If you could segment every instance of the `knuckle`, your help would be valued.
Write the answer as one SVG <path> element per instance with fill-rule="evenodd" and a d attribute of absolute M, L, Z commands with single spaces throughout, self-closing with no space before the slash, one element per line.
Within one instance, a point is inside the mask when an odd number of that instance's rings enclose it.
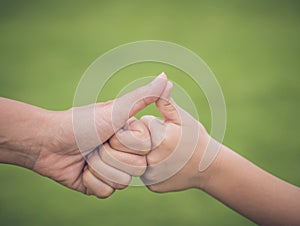
<path fill-rule="evenodd" d="M 121 190 L 125 188 L 130 184 L 131 180 L 131 176 L 127 174 L 119 178 L 119 180 L 115 182 L 113 182 L 113 187 L 119 190 Z"/>
<path fill-rule="evenodd" d="M 150 191 L 157 193 L 161 193 L 161 192 L 158 186 L 156 185 L 149 185 L 147 186 Z"/>
<path fill-rule="evenodd" d="M 107 185 L 107 186 L 104 187 L 100 192 L 96 194 L 97 197 L 103 199 L 107 198 L 113 194 L 115 190 L 113 190 L 115 189 L 111 187 Z"/>
<path fill-rule="evenodd" d="M 145 156 L 135 156 L 134 162 L 135 164 L 135 166 L 140 167 L 146 167 L 147 165 L 147 161 Z"/>
<path fill-rule="evenodd" d="M 128 186 L 130 184 L 131 180 L 131 176 L 127 174 L 126 175 L 123 180 L 122 182 L 124 182 L 121 184 Z"/>
<path fill-rule="evenodd" d="M 165 111 L 168 111 L 166 112 L 170 113 L 175 111 L 176 113 L 175 107 L 168 101 L 160 101 L 157 103 L 159 107 L 163 107 Z"/>
<path fill-rule="evenodd" d="M 83 172 L 82 178 L 83 184 L 86 188 L 87 186 L 88 180 L 88 176 L 89 172 L 90 171 L 86 170 Z"/>
<path fill-rule="evenodd" d="M 132 155 L 131 154 L 130 159 L 128 155 L 126 161 L 124 161 L 124 171 L 133 176 L 141 176 L 145 171 L 147 167 L 147 161 L 145 156 Z"/>
<path fill-rule="evenodd" d="M 141 140 L 147 140 L 145 139 L 150 138 L 150 135 L 147 128 L 142 128 L 144 127 L 140 128 L 137 130 L 132 131 L 134 136 Z"/>
<path fill-rule="evenodd" d="M 138 166 L 140 167 L 136 167 L 133 172 L 132 175 L 133 176 L 139 177 L 140 176 L 144 174 L 147 168 L 147 166 Z"/>
<path fill-rule="evenodd" d="M 109 139 L 109 143 L 112 148 L 118 150 L 122 147 L 121 143 L 117 136 L 115 135 Z"/>
<path fill-rule="evenodd" d="M 115 183 L 114 182 L 113 187 L 118 190 L 122 190 L 126 188 L 127 187 L 129 186 L 125 184 L 121 184 Z"/>
<path fill-rule="evenodd" d="M 136 138 L 135 137 L 136 142 L 135 143 L 135 147 L 138 153 L 148 153 L 151 149 L 151 138 L 150 136 L 138 137 L 140 136 L 135 136 Z"/>

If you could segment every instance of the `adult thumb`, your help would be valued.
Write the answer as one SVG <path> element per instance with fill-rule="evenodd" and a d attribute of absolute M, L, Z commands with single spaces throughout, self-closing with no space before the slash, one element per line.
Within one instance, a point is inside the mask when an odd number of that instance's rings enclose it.
<path fill-rule="evenodd" d="M 167 78 L 164 72 L 159 75 L 152 82 L 146 85 L 124 95 L 112 101 L 108 111 L 105 118 L 108 125 L 111 125 L 110 131 L 105 131 L 112 135 L 126 124 L 127 120 L 152 103 L 158 100 L 164 91 L 167 85 Z"/>

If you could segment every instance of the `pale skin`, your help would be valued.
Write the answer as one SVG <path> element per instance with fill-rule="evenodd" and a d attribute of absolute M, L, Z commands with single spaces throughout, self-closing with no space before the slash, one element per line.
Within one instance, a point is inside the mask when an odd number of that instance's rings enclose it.
<path fill-rule="evenodd" d="M 186 112 L 169 99 L 172 87 L 164 75 L 154 85 L 144 87 L 139 91 L 126 96 L 121 100 L 126 103 L 138 100 L 141 93 L 147 93 L 152 96 L 129 106 L 134 106 L 129 115 L 119 115 L 123 124 L 115 134 L 112 125 L 107 116 L 112 112 L 113 101 L 97 104 L 96 114 L 99 119 L 97 130 L 103 144 L 88 155 L 90 161 L 86 162 L 76 145 L 72 128 L 72 110 L 57 112 L 49 111 L 29 105 L 3 98 L 0 99 L 0 108 L 6 110 L 0 112 L 0 162 L 17 165 L 31 169 L 40 174 L 48 177 L 72 189 L 101 198 L 105 198 L 111 195 L 115 189 L 123 189 L 128 185 L 132 176 L 140 176 L 150 190 L 159 193 L 184 190 L 192 188 L 201 189 L 251 220 L 261 225 L 300 225 L 300 189 L 264 171 L 225 146 L 221 145 L 220 152 L 210 166 L 203 172 L 199 172 L 199 164 L 204 155 L 206 146 L 211 138 L 203 126 Z M 167 164 L 162 167 L 155 166 L 173 154 L 178 149 L 179 157 L 191 152 L 191 157 L 181 169 L 169 178 L 160 178 L 173 164 Z M 138 120 L 130 117 L 154 101 L 164 120 L 158 119 L 152 116 L 145 116 Z M 177 148 L 180 137 L 187 139 L 197 135 L 196 145 L 189 146 L 191 142 L 184 142 L 185 146 Z M 182 131 L 188 135 L 183 136 Z"/>
<path fill-rule="evenodd" d="M 148 169 L 142 177 L 145 182 L 152 182 L 147 185 L 150 190 L 156 192 L 161 193 L 175 191 L 179 191 L 191 188 L 201 189 L 214 197 L 241 214 L 260 225 L 300 225 L 300 188 L 284 181 L 268 173 L 228 148 L 227 146 L 221 145 L 220 151 L 216 158 L 208 168 L 203 172 L 199 172 L 199 164 L 210 137 L 202 125 L 191 117 L 189 114 L 179 107 L 172 101 L 168 101 L 167 98 L 160 98 L 155 104 L 163 117 L 163 121 L 151 116 L 143 116 L 141 120 L 149 130 L 152 142 L 152 150 L 147 156 Z M 155 165 L 165 159 L 173 153 L 178 143 L 181 129 L 180 127 L 189 126 L 191 134 L 195 133 L 198 128 L 199 134 L 198 141 L 192 156 L 182 169 L 168 179 L 156 183 L 155 181 L 162 172 L 160 168 L 156 170 Z M 123 141 L 120 139 L 111 138 L 115 142 L 111 142 L 112 148 L 122 151 L 128 151 L 120 145 Z M 169 97 L 172 87 L 168 85 L 161 97 Z M 185 149 L 179 150 L 188 153 L 188 144 Z M 166 172 L 171 164 L 163 166 Z M 166 130 L 166 135 L 159 135 Z M 164 137 L 163 141 L 159 137 Z"/>
<path fill-rule="evenodd" d="M 122 152 L 117 152 L 116 157 L 132 165 L 122 171 L 110 166 L 110 164 L 106 158 L 92 158 L 90 166 L 88 165 L 77 146 L 74 134 L 72 120 L 72 109 L 64 111 L 50 111 L 27 104 L 11 100 L 4 98 L 0 98 L 0 163 L 13 164 L 30 169 L 44 176 L 48 177 L 69 188 L 90 195 L 94 195 L 100 198 L 104 198 L 108 197 L 117 189 L 123 189 L 129 184 L 132 175 L 139 176 L 144 173 L 146 166 L 146 159 L 144 155 L 150 151 L 151 144 L 148 132 L 143 123 L 135 119 L 130 119 L 128 129 L 133 131 L 134 135 L 140 139 L 145 141 L 141 147 L 141 151 L 137 150 L 130 154 Z M 128 109 L 123 109 L 123 111 L 117 112 L 119 121 L 118 125 L 120 128 L 114 128 L 111 115 L 114 108 L 114 103 L 116 100 L 103 103 L 99 103 L 95 105 L 95 115 L 98 135 L 107 151 L 108 150 L 113 151 L 107 141 L 110 137 L 114 135 L 114 129 L 119 129 L 127 123 L 128 119 L 147 106 L 158 99 L 167 84 L 166 76 L 162 74 L 151 83 L 119 98 L 117 102 L 125 105 Z M 101 177 L 100 173 L 114 176 L 114 181 Z M 96 157 L 97 150 L 90 154 Z M 101 165 L 101 169 L 93 170 L 96 167 Z M 86 107 L 82 107 L 83 112 Z M 129 111 L 129 115 L 125 114 Z"/>

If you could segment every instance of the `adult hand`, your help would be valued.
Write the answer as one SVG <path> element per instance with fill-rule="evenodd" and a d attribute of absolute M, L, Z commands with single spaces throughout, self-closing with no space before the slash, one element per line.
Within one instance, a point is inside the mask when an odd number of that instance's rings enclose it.
<path fill-rule="evenodd" d="M 101 143 L 95 143 L 95 140 L 89 140 L 83 127 L 82 134 L 75 136 L 73 128 L 72 114 L 75 109 L 83 112 L 82 122 L 86 121 L 84 112 L 89 110 L 90 106 L 82 107 L 65 111 L 55 112 L 47 112 L 47 116 L 41 125 L 42 128 L 38 135 L 40 141 L 39 146 L 38 156 L 34 161 L 32 169 L 40 174 L 48 177 L 72 189 L 88 194 L 92 194 L 102 198 L 108 197 L 113 192 L 115 188 L 120 189 L 125 187 L 130 182 L 130 175 L 138 175 L 145 170 L 145 161 L 138 158 L 139 156 L 130 156 L 125 153 L 116 153 L 109 145 L 106 141 L 125 125 L 128 119 L 144 108 L 148 105 L 157 100 L 164 90 L 167 83 L 166 76 L 162 74 L 149 84 L 123 96 L 115 100 L 102 103 L 95 104 L 95 123 L 98 136 Z M 114 168 L 114 164 L 109 161 L 103 154 L 101 158 L 98 151 L 103 149 L 100 153 L 110 152 L 117 156 L 126 163 L 130 162 L 139 170 L 135 171 L 118 170 Z M 129 122 L 131 127 L 136 129 L 138 137 L 140 129 L 145 130 L 142 123 L 133 120 Z M 89 150 L 79 150 L 76 141 L 86 137 L 85 143 Z M 117 122 L 113 122 L 113 114 L 117 114 Z M 86 166 L 86 162 L 84 158 L 89 158 L 89 167 Z M 131 162 L 133 159 L 138 161 Z M 148 149 L 146 146 L 144 152 Z"/>
<path fill-rule="evenodd" d="M 146 157 L 145 155 L 151 150 L 151 142 L 148 130 L 142 122 L 132 117 L 127 123 L 127 125 L 118 131 L 109 141 L 102 145 L 89 156 L 88 166 L 83 175 L 83 182 L 87 189 L 87 193 L 95 195 L 102 198 L 108 196 L 116 189 L 123 189 L 131 182 L 131 176 L 141 176 L 145 171 L 147 166 Z M 110 144 L 118 140 L 118 137 L 126 138 L 134 147 L 133 151 L 127 152 L 121 152 L 112 148 Z M 106 187 L 105 191 L 101 191 L 102 186 Z"/>

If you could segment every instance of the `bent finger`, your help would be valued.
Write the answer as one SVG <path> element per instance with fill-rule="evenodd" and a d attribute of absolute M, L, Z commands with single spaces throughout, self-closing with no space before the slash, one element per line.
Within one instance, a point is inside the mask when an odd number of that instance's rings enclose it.
<path fill-rule="evenodd" d="M 153 150 L 157 148 L 165 139 L 166 135 L 166 124 L 162 121 L 159 119 L 155 117 L 150 115 L 146 115 L 141 118 L 141 121 L 145 124 L 148 129 L 150 133 L 151 139 L 151 150 Z"/>
<path fill-rule="evenodd" d="M 128 121 L 127 125 L 117 132 L 114 136 L 110 138 L 109 143 L 112 148 L 119 151 L 136 154 L 139 155 L 146 155 L 151 149 L 151 142 L 150 135 L 148 129 L 143 122 L 134 118 L 132 118 Z"/>
<path fill-rule="evenodd" d="M 132 176 L 140 176 L 145 172 L 147 165 L 146 157 L 144 156 L 122 152 L 115 150 L 108 145 L 107 146 L 106 148 L 101 150 L 100 155 L 101 160 L 108 165 L 114 168 L 122 171 Z"/>
<path fill-rule="evenodd" d="M 112 167 L 104 162 L 100 157 L 99 151 L 97 150 L 92 153 L 88 160 L 88 169 L 99 179 L 103 181 L 110 186 L 116 189 L 123 189 L 128 186 L 131 181 L 131 176 L 124 172 Z M 104 148 L 104 146 L 102 146 L 100 150 Z"/>
<path fill-rule="evenodd" d="M 86 169 L 83 174 L 83 183 L 84 185 L 87 189 L 87 194 L 90 195 L 94 195 L 99 198 L 106 198 L 112 195 L 115 190 L 115 189 L 105 183 L 97 178 L 87 169 Z"/>

